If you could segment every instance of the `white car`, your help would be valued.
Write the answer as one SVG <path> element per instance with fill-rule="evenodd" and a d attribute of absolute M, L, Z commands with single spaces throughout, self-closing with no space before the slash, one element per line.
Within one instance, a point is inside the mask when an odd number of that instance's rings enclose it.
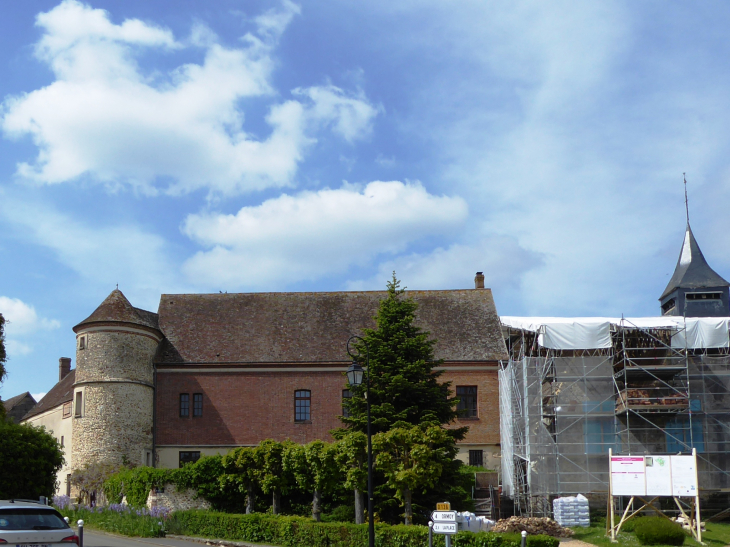
<path fill-rule="evenodd" d="M 26 500 L 0 500 L 0 545 L 12 545 L 16 547 L 67 547 L 71 544 L 79 545 L 79 538 L 59 512 L 52 507 L 37 502 Z"/>

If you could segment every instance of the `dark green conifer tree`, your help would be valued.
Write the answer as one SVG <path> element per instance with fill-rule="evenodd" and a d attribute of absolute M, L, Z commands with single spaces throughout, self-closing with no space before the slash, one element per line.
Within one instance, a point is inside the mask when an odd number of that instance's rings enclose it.
<path fill-rule="evenodd" d="M 451 395 L 450 382 L 439 382 L 442 371 L 436 370 L 444 361 L 435 358 L 436 340 L 430 338 L 430 334 L 415 324 L 418 305 L 407 296 L 394 272 L 392 280 L 387 283 L 387 296 L 381 301 L 376 317 L 376 329 L 365 329 L 362 337 L 366 341 L 355 344 L 359 365 L 366 367 L 366 343 L 369 353 L 369 393 L 371 404 L 371 435 L 391 430 L 396 424 L 405 422 L 415 425 L 430 423 L 445 426 L 453 423 L 458 416 L 456 408 L 459 399 Z M 424 524 L 437 501 L 449 500 L 461 509 L 469 509 L 472 504 L 463 485 L 464 481 L 459 471 L 460 461 L 454 460 L 443 467 L 441 477 L 434 486 L 413 493 L 413 522 Z M 351 431 L 367 432 L 367 420 L 365 394 L 366 389 L 364 381 L 360 387 L 351 388 L 352 396 L 344 401 L 348 416 L 340 418 L 346 427 L 333 431 L 335 438 L 341 438 Z M 393 490 L 387 486 L 382 473 L 376 473 L 376 511 L 383 521 L 399 522 L 402 509 Z M 468 427 L 443 428 L 452 446 L 467 435 Z"/>

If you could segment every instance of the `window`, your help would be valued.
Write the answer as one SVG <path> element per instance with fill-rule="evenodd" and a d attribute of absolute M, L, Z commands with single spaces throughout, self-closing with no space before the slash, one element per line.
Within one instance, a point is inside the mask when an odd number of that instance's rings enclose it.
<path fill-rule="evenodd" d="M 200 451 L 179 451 L 179 467 L 182 468 L 185 464 L 192 463 L 196 462 L 200 457 Z"/>
<path fill-rule="evenodd" d="M 87 345 L 87 336 L 85 335 L 80 335 L 78 339 L 78 350 L 82 350 L 86 349 Z"/>
<path fill-rule="evenodd" d="M 190 396 L 186 393 L 181 393 L 179 400 L 179 417 L 189 417 L 190 411 Z"/>
<path fill-rule="evenodd" d="M 718 292 L 697 292 L 695 293 L 686 293 L 685 297 L 687 301 L 688 300 L 721 300 L 722 294 Z"/>
<path fill-rule="evenodd" d="M 663 314 L 666 314 L 674 308 L 676 304 L 676 299 L 673 298 L 661 305 Z"/>
<path fill-rule="evenodd" d="M 469 450 L 469 465 L 472 466 L 483 467 L 483 450 Z"/>
<path fill-rule="evenodd" d="M 144 452 L 144 465 L 148 467 L 152 467 L 152 451 L 146 449 Z"/>
<path fill-rule="evenodd" d="M 82 408 L 83 404 L 82 393 L 81 391 L 77 391 L 75 395 L 75 414 L 74 412 L 75 417 L 81 417 L 82 415 Z"/>
<path fill-rule="evenodd" d="M 68 402 L 63 404 L 63 418 L 67 418 L 71 416 L 72 412 L 72 402 Z"/>
<path fill-rule="evenodd" d="M 470 418 L 474 418 L 478 416 L 477 411 L 477 386 L 456 386 L 456 393 L 460 400 L 457 406 L 457 411 L 461 417 Z"/>
<path fill-rule="evenodd" d="M 311 402 L 311 391 L 307 390 L 297 390 L 295 393 L 295 422 L 309 422 L 311 418 L 310 412 Z"/>
<path fill-rule="evenodd" d="M 69 496 L 70 498 L 71 492 L 71 474 L 67 474 L 66 477 L 66 496 Z"/>
<path fill-rule="evenodd" d="M 64 444 L 64 436 L 61 436 L 60 439 L 60 446 L 62 447 L 66 446 Z"/>
<path fill-rule="evenodd" d="M 193 396 L 193 417 L 202 417 L 203 413 L 203 393 L 194 393 Z"/>
<path fill-rule="evenodd" d="M 345 417 L 349 417 L 350 413 L 348 409 L 346 408 L 345 404 L 346 400 L 352 398 L 352 394 L 351 390 L 347 389 L 343 389 L 345 390 L 342 390 L 342 416 Z"/>

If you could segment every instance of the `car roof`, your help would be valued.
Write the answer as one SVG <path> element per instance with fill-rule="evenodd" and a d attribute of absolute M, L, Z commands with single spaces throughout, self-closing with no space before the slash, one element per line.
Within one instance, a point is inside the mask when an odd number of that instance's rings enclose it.
<path fill-rule="evenodd" d="M 54 509 L 51 506 L 42 504 L 40 501 L 37 501 L 25 499 L 13 499 L 11 500 L 0 500 L 0 509 L 11 508 L 24 508 L 29 507 L 49 509 Z"/>

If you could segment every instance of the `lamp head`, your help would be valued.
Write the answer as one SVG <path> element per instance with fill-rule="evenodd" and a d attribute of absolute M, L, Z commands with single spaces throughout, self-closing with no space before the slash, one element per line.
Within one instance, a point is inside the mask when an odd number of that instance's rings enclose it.
<path fill-rule="evenodd" d="M 354 360 L 351 365 L 348 369 L 346 373 L 348 380 L 349 385 L 354 387 L 358 386 L 362 384 L 364 369 Z"/>

